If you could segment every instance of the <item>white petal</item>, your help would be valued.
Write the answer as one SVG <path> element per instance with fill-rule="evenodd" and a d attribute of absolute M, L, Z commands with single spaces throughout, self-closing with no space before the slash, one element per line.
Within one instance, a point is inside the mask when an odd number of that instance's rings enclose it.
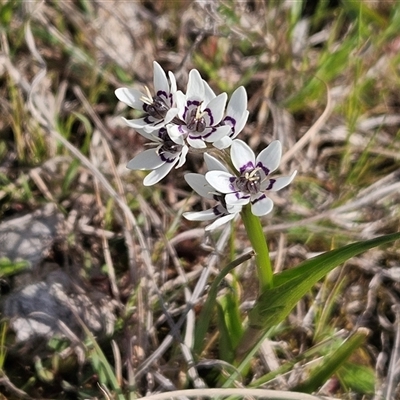
<path fill-rule="evenodd" d="M 194 69 L 189 72 L 189 77 L 186 95 L 186 98 L 192 100 L 196 100 L 203 101 L 204 99 L 204 84 L 199 72 Z"/>
<path fill-rule="evenodd" d="M 214 212 L 218 217 L 222 216 L 226 214 L 228 214 L 226 207 L 220 203 L 219 203 L 213 207 Z"/>
<path fill-rule="evenodd" d="M 176 106 L 178 109 L 178 114 L 181 119 L 183 119 L 183 116 L 185 112 L 186 102 L 186 95 L 182 92 L 178 90 L 175 94 Z"/>
<path fill-rule="evenodd" d="M 249 111 L 246 110 L 242 115 L 243 116 L 239 119 L 238 119 L 234 128 L 234 133 L 231 138 L 234 139 L 243 129 L 247 121 L 249 115 Z"/>
<path fill-rule="evenodd" d="M 142 128 L 135 128 L 135 131 L 140 134 L 140 135 L 153 142 L 157 143 L 161 143 L 161 141 L 158 136 L 157 133 L 158 132 L 148 132 L 146 131 Z M 128 122 L 130 121 L 126 120 L 124 121 Z"/>
<path fill-rule="evenodd" d="M 297 171 L 294 171 L 290 176 L 275 178 L 277 179 L 270 179 L 266 182 L 266 186 L 265 190 L 276 191 L 277 191 L 285 187 L 290 184 L 293 180 L 297 173 Z"/>
<path fill-rule="evenodd" d="M 178 144 L 182 144 L 181 143 L 177 142 L 182 139 L 182 143 L 183 143 L 183 137 L 187 135 L 188 131 L 185 125 L 180 125 L 168 124 L 167 127 L 168 134 L 173 141 Z"/>
<path fill-rule="evenodd" d="M 273 201 L 264 194 L 259 192 L 258 197 L 254 196 L 252 196 L 251 203 L 251 209 L 252 213 L 256 216 L 262 216 L 267 214 L 272 211 L 273 207 Z"/>
<path fill-rule="evenodd" d="M 246 90 L 243 86 L 239 86 L 233 93 L 226 109 L 226 113 L 227 117 L 233 118 L 235 121 L 235 132 L 233 138 L 237 136 L 241 131 L 246 123 L 249 113 L 246 109 L 247 109 L 247 95 Z"/>
<path fill-rule="evenodd" d="M 167 77 L 164 71 L 160 65 L 155 61 L 153 61 L 153 65 L 154 71 L 153 80 L 155 95 L 159 91 L 163 91 L 168 96 L 170 89 Z"/>
<path fill-rule="evenodd" d="M 191 188 L 197 193 L 201 196 L 209 199 L 213 199 L 213 194 L 211 193 L 215 192 L 215 190 L 206 180 L 204 176 L 205 175 L 194 173 L 188 173 L 184 175 L 184 178 Z"/>
<path fill-rule="evenodd" d="M 134 128 L 143 128 L 143 129 L 148 126 L 148 122 L 145 121 L 144 118 L 143 118 L 128 120 L 124 118 L 123 119 L 126 124 Z"/>
<path fill-rule="evenodd" d="M 231 148 L 231 156 L 232 162 L 235 167 L 241 174 L 245 171 L 255 168 L 255 155 L 252 149 L 244 142 L 241 140 L 237 139 L 232 142 Z"/>
<path fill-rule="evenodd" d="M 237 205 L 227 204 L 226 207 L 227 211 L 231 214 L 236 214 L 242 211 L 242 205 Z"/>
<path fill-rule="evenodd" d="M 215 130 L 214 131 L 206 137 L 203 137 L 204 141 L 213 143 L 212 142 L 220 140 L 224 137 L 228 135 L 230 133 L 231 129 L 229 126 L 220 126 L 216 128 L 211 128 Z"/>
<path fill-rule="evenodd" d="M 276 141 L 271 142 L 269 146 L 263 150 L 261 152 L 258 156 L 256 160 L 256 165 L 261 166 L 266 174 L 267 175 L 272 172 L 276 170 L 279 166 L 280 161 L 282 153 L 282 148 L 281 144 L 279 140 L 274 140 Z"/>
<path fill-rule="evenodd" d="M 164 118 L 164 124 L 166 124 L 173 120 L 172 119 L 176 117 L 178 113 L 178 108 L 172 108 L 168 110 Z"/>
<path fill-rule="evenodd" d="M 227 107 L 227 115 L 235 116 L 239 115 L 244 112 L 247 108 L 247 94 L 245 89 L 243 86 L 239 86 L 232 94 L 229 103 Z"/>
<path fill-rule="evenodd" d="M 143 130 L 147 131 L 147 132 L 151 133 L 165 127 L 165 123 L 164 120 L 157 120 L 153 122 L 149 124 L 149 123 L 143 126 Z"/>
<path fill-rule="evenodd" d="M 143 110 L 143 104 L 144 104 L 142 100 L 140 100 L 143 95 L 141 92 L 135 89 L 121 88 L 119 88 L 115 90 L 115 94 L 118 99 L 134 109 Z"/>
<path fill-rule="evenodd" d="M 175 94 L 177 90 L 177 88 L 176 79 L 174 75 L 170 70 L 168 73 L 168 74 L 170 81 L 170 92 L 173 96 L 173 98 Z"/>
<path fill-rule="evenodd" d="M 201 149 L 208 147 L 201 136 L 190 136 L 190 134 L 187 138 L 187 142 L 190 146 L 194 148 Z"/>
<path fill-rule="evenodd" d="M 182 214 L 186 219 L 193 221 L 205 221 L 214 219 L 217 217 L 213 211 L 213 209 L 209 209 L 204 211 L 196 212 L 186 212 Z"/>
<path fill-rule="evenodd" d="M 210 171 L 205 174 L 205 177 L 208 183 L 218 191 L 218 192 L 223 193 L 230 193 L 234 190 L 230 180 L 233 176 L 233 175 L 228 172 L 222 171 L 217 171 Z"/>
<path fill-rule="evenodd" d="M 148 175 L 146 177 L 143 182 L 144 186 L 150 186 L 154 184 L 159 182 L 161 180 L 167 175 L 177 162 L 179 158 L 177 158 L 171 163 L 166 163 L 160 167 L 154 170 Z"/>
<path fill-rule="evenodd" d="M 210 125 L 213 126 L 217 125 L 222 119 L 224 112 L 227 99 L 227 95 L 226 93 L 222 93 L 208 103 L 203 109 L 209 109 L 212 117 L 212 121 L 210 121 Z"/>
<path fill-rule="evenodd" d="M 128 162 L 127 167 L 128 169 L 137 170 L 152 170 L 160 167 L 165 163 L 156 152 L 156 149 L 149 149 L 140 153 Z"/>
<path fill-rule="evenodd" d="M 227 206 L 242 206 L 248 204 L 250 200 L 250 195 L 242 193 L 243 192 L 234 192 L 236 193 L 232 193 L 226 194 L 225 199 Z"/>
<path fill-rule="evenodd" d="M 209 153 L 204 153 L 204 160 L 207 167 L 208 171 L 216 170 L 228 172 L 228 170 L 224 164 L 220 161 L 214 157 L 208 154 Z"/>
<path fill-rule="evenodd" d="M 238 214 L 227 214 L 227 215 L 220 217 L 217 219 L 211 224 L 205 227 L 205 231 L 211 231 L 224 224 L 229 221 L 233 219 Z"/>
<path fill-rule="evenodd" d="M 232 141 L 231 137 L 227 136 L 224 136 L 224 137 L 212 143 L 214 147 L 215 147 L 221 150 L 227 148 L 232 145 Z"/>
<path fill-rule="evenodd" d="M 205 80 L 203 80 L 204 92 L 204 96 L 203 96 L 205 104 L 207 104 L 213 99 L 217 96 L 209 85 Z"/>
<path fill-rule="evenodd" d="M 188 146 L 185 145 L 182 149 L 181 151 L 181 155 L 179 157 L 179 161 L 176 167 L 177 168 L 181 168 L 179 167 L 183 166 L 186 161 L 186 156 L 188 152 Z"/>

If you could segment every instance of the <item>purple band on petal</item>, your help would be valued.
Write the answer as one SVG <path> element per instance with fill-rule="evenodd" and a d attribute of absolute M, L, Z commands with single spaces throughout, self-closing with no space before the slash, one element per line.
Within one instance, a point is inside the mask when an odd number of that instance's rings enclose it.
<path fill-rule="evenodd" d="M 157 120 L 153 117 L 149 115 L 148 115 L 143 118 L 144 122 L 148 123 L 146 124 L 151 124 L 151 125 L 155 123 L 155 122 L 159 122 L 161 120 Z"/>
<path fill-rule="evenodd" d="M 189 119 L 192 114 L 191 111 L 194 107 L 197 108 L 200 104 L 200 102 L 196 100 L 190 101 L 192 100 L 188 100 L 186 103 L 182 117 L 184 121 L 188 122 L 187 119 L 188 117 Z"/>
<path fill-rule="evenodd" d="M 184 121 L 186 121 L 187 115 L 188 110 L 189 110 L 187 106 L 185 106 L 184 111 L 182 117 Z"/>
<path fill-rule="evenodd" d="M 236 121 L 233 117 L 227 116 L 226 116 L 221 123 L 223 125 L 232 125 L 234 127 L 236 125 Z"/>
<path fill-rule="evenodd" d="M 233 117 L 227 116 L 226 116 L 222 122 L 221 125 L 230 125 L 231 127 L 231 132 L 229 133 L 229 137 L 230 137 L 234 136 L 235 132 L 235 127 L 237 122 Z"/>
<path fill-rule="evenodd" d="M 248 162 L 244 165 L 241 167 L 239 172 L 242 174 L 247 171 L 250 170 L 251 170 L 255 169 L 254 165 L 252 161 L 250 161 Z"/>
<path fill-rule="evenodd" d="M 209 120 L 209 126 L 213 126 L 214 124 L 214 119 L 212 113 L 212 111 L 208 108 L 206 108 L 203 112 L 208 114 Z"/>
<path fill-rule="evenodd" d="M 185 113 L 188 109 L 189 110 L 195 107 L 197 108 L 201 103 L 200 101 L 196 100 L 188 100 L 186 103 L 185 109 Z"/>
<path fill-rule="evenodd" d="M 236 194 L 235 195 L 237 199 L 246 199 L 250 198 L 250 195 L 247 195 L 242 192 L 238 191 L 234 193 Z"/>
<path fill-rule="evenodd" d="M 264 193 L 263 195 L 252 201 L 251 200 L 251 204 L 255 204 L 261 200 L 266 198 L 266 196 Z"/>
<path fill-rule="evenodd" d="M 168 163 L 173 163 L 176 158 L 176 156 L 174 156 L 170 158 L 165 155 L 167 153 L 163 153 L 159 154 L 160 159 L 165 162 Z"/>
<path fill-rule="evenodd" d="M 189 133 L 188 138 L 190 138 L 192 140 L 202 140 L 202 136 L 194 136 L 190 134 Z"/>
<path fill-rule="evenodd" d="M 237 177 L 233 177 L 233 176 L 229 178 L 229 180 L 230 184 L 229 187 L 232 191 L 233 192 L 237 191 L 236 185 L 235 185 Z"/>
<path fill-rule="evenodd" d="M 258 162 L 256 166 L 257 167 L 261 168 L 267 176 L 268 174 L 269 176 L 270 170 L 266 167 L 260 162 Z"/>
<path fill-rule="evenodd" d="M 271 190 L 274 185 L 276 181 L 276 179 L 270 179 L 269 182 L 269 186 L 265 189 L 267 190 Z"/>
<path fill-rule="evenodd" d="M 203 140 L 205 138 L 207 138 L 212 135 L 212 132 L 213 134 L 216 130 L 216 128 L 208 128 L 211 130 L 207 133 L 203 134 L 202 135 Z"/>
<path fill-rule="evenodd" d="M 163 97 L 167 100 L 169 96 L 167 95 L 169 94 L 162 90 L 159 90 L 156 95 L 162 97 Z"/>
<path fill-rule="evenodd" d="M 219 205 L 217 205 L 212 208 L 214 215 L 219 216 L 223 215 L 223 213 L 221 213 L 219 209 L 218 210 Z"/>

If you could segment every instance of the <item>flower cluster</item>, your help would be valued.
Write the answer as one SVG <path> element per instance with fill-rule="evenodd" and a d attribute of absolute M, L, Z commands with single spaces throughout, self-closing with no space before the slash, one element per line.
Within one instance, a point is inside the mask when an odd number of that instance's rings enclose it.
<path fill-rule="evenodd" d="M 154 96 L 146 86 L 143 93 L 135 89 L 119 88 L 115 93 L 118 99 L 132 108 L 143 111 L 143 117 L 124 121 L 152 143 L 153 147 L 140 153 L 126 164 L 129 169 L 151 171 L 144 180 L 144 185 L 149 186 L 159 182 L 174 168 L 180 168 L 185 162 L 188 151 L 204 151 L 204 160 L 208 170 L 207 174 L 189 173 L 185 175 L 185 180 L 199 195 L 217 202 L 210 210 L 183 213 L 186 219 L 204 221 L 217 219 L 205 229 L 211 230 L 234 218 L 246 204 L 250 204 L 252 213 L 257 216 L 264 216 L 272 210 L 273 202 L 267 195 L 268 191 L 277 191 L 288 185 L 295 177 L 297 171 L 286 177 L 270 178 L 270 174 L 279 167 L 282 151 L 280 141 L 274 141 L 256 157 L 251 148 L 244 142 L 236 138 L 245 126 L 248 117 L 247 104 L 247 95 L 244 87 L 239 87 L 232 95 L 227 105 L 228 97 L 226 93 L 216 95 L 209 85 L 201 77 L 197 70 L 190 70 L 186 94 L 177 89 L 175 77 L 170 71 L 167 75 L 156 61 L 154 64 Z M 211 149 L 221 154 L 221 160 L 226 160 L 227 150 L 230 146 L 230 158 L 226 164 L 206 152 Z"/>

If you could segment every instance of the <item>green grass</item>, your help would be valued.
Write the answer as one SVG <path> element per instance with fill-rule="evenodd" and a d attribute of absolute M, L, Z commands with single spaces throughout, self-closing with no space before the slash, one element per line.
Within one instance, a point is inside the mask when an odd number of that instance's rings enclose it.
<path fill-rule="evenodd" d="M 368 336 L 355 330 L 363 311 L 353 314 L 347 311 L 348 293 L 362 282 L 361 310 L 365 310 L 372 292 L 368 285 L 373 276 L 398 264 L 400 255 L 396 245 L 367 253 L 376 263 L 371 267 L 366 257 L 344 267 L 337 282 L 316 279 L 311 289 L 307 288 L 290 301 L 297 306 L 265 316 L 271 322 L 261 333 L 273 343 L 273 364 L 267 365 L 262 354 L 253 349 L 238 364 L 234 353 L 250 320 L 261 306 L 253 307 L 259 291 L 254 259 L 236 266 L 235 260 L 251 247 L 242 223 L 233 223 L 231 236 L 213 232 L 206 240 L 194 231 L 202 225 L 182 219 L 183 211 L 204 206 L 184 182 L 182 169 L 175 170 L 157 186 L 147 189 L 141 184 L 145 173 L 125 170 L 126 162 L 144 148 L 142 139 L 120 119 L 138 117 L 136 112 L 119 104 L 113 90 L 122 86 L 152 87 L 152 60 L 156 60 L 166 69 L 177 73 L 179 87 L 185 88 L 189 69 L 196 67 L 217 93 L 244 85 L 249 95 L 250 120 L 239 137 L 258 150 L 275 139 L 281 139 L 287 152 L 323 113 L 330 95 L 334 110 L 320 131 L 282 167 L 282 174 L 298 169 L 298 175 L 290 188 L 276 194 L 274 213 L 262 219 L 273 261 L 287 271 L 311 256 L 355 242 L 399 231 L 398 174 L 386 182 L 400 168 L 400 121 L 372 123 L 374 117 L 399 116 L 400 59 L 399 52 L 400 5 L 396 2 L 341 1 L 338 7 L 321 0 L 313 11 L 308 2 L 251 2 L 218 1 L 209 10 L 191 1 L 119 3 L 110 9 L 108 2 L 48 2 L 39 6 L 33 3 L 31 12 L 21 2 L 5 1 L 0 10 L 2 58 L 8 62 L 0 72 L 0 220 L 31 212 L 50 202 L 49 193 L 70 225 L 45 260 L 73 270 L 73 276 L 108 300 L 118 292 L 118 320 L 112 335 L 95 338 L 90 331 L 80 337 L 82 353 L 63 358 L 68 340 L 24 357 L 15 341 L 9 322 L 1 322 L 0 371 L 13 385 L 0 383 L 7 399 L 19 398 L 18 388 L 34 398 L 139 398 L 148 393 L 201 387 L 188 368 L 194 363 L 200 380 L 211 387 L 229 387 L 260 388 L 317 393 L 329 379 L 335 390 L 320 393 L 336 398 L 373 398 L 374 392 L 396 378 L 386 365 L 374 388 L 371 381 L 381 350 L 389 359 L 397 354 L 381 337 L 392 343 L 396 337 L 379 324 L 378 311 L 392 323 L 396 318 L 391 310 L 397 291 L 396 281 L 388 279 L 375 296 L 376 305 L 366 327 L 377 332 Z M 35 47 L 47 66 L 43 78 L 32 93 L 30 88 L 42 65 L 26 42 L 29 20 Z M 194 306 L 194 314 L 188 314 L 188 291 L 193 294 L 202 271 L 211 265 L 212 269 Z M 16 291 L 14 275 L 25 263 L 2 262 L 0 278 Z M 310 26 L 303 36 L 308 43 L 295 55 L 291 47 L 306 12 Z M 58 105 L 45 123 L 31 107 L 30 97 L 39 105 Z M 317 307 L 308 332 L 301 323 L 311 306 Z M 193 173 L 202 167 L 201 158 L 193 156 L 186 165 Z M 181 341 L 192 334 L 194 338 L 186 343 L 193 360 L 182 350 Z M 76 149 L 74 153 L 52 133 L 52 128 Z M 223 241 L 218 262 L 212 261 L 218 241 Z M 118 195 L 96 179 L 99 171 Z M 186 236 L 171 249 L 167 242 L 182 234 Z M 162 344 L 178 323 L 173 339 L 163 349 Z M 108 146 L 93 141 L 99 131 Z M 76 154 L 88 157 L 94 164 L 88 167 Z M 305 373 L 293 386 L 296 368 Z M 141 369 L 148 362 L 147 375 Z M 332 374 L 340 359 L 341 367 Z"/>

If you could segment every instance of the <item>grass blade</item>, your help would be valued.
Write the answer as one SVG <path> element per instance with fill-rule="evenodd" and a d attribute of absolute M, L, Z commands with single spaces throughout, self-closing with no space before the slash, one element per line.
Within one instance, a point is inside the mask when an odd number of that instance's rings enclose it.
<path fill-rule="evenodd" d="M 351 355 L 351 354 L 365 342 L 369 332 L 366 328 L 360 328 L 335 351 L 333 355 L 324 358 L 323 362 L 313 371 L 311 377 L 299 385 L 294 390 L 301 392 L 310 393 L 315 391 L 327 381 Z"/>

